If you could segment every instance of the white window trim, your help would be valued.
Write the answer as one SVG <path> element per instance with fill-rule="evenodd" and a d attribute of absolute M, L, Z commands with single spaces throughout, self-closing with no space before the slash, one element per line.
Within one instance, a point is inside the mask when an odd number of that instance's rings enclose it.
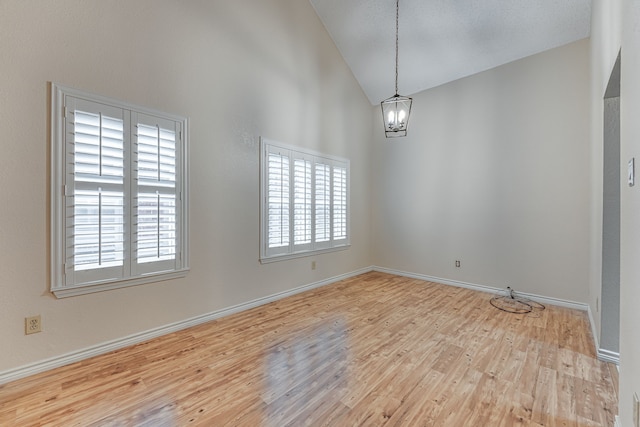
<path fill-rule="evenodd" d="M 348 249 L 350 245 L 351 228 L 350 223 L 350 161 L 347 159 L 318 152 L 278 142 L 260 137 L 260 263 L 268 263 L 305 257 Z M 270 147 L 289 153 L 290 170 L 293 170 L 293 160 L 295 155 L 301 156 L 298 158 L 311 158 L 315 159 L 312 165 L 316 165 L 316 160 L 321 160 L 334 166 L 346 168 L 346 190 L 347 194 L 346 203 L 347 214 L 346 219 L 346 238 L 338 241 L 333 241 L 333 227 L 330 227 L 330 242 L 315 242 L 315 186 L 312 185 L 312 232 L 312 243 L 300 245 L 305 249 L 295 248 L 293 234 L 293 217 L 290 213 L 290 237 L 289 246 L 275 254 L 270 254 L 268 248 L 268 209 L 267 205 L 268 191 L 268 155 Z M 293 186 L 290 186 L 290 204 L 293 205 Z M 315 184 L 315 166 L 311 166 L 314 174 L 312 180 Z M 291 213 L 294 208 L 290 208 Z"/>
<path fill-rule="evenodd" d="M 189 180 L 188 157 L 188 119 L 186 118 L 131 104 L 110 98 L 89 93 L 51 82 L 51 250 L 51 278 L 50 289 L 57 298 L 73 296 L 184 277 L 189 270 L 189 252 L 188 195 Z M 65 232 L 66 210 L 65 191 L 69 191 L 66 184 L 65 155 L 66 149 L 65 132 L 66 122 L 65 99 L 68 96 L 152 116 L 160 117 L 180 123 L 182 138 L 181 150 L 179 156 L 179 164 L 182 171 L 181 178 L 176 189 L 176 204 L 180 204 L 181 213 L 178 217 L 180 231 L 179 236 L 177 268 L 165 271 L 157 271 L 130 276 L 121 279 L 90 282 L 79 284 L 65 284 L 66 237 Z"/>

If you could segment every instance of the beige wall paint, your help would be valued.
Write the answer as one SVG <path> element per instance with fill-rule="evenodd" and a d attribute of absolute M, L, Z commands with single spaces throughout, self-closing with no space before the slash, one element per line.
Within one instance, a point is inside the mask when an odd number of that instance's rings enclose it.
<path fill-rule="evenodd" d="M 584 40 L 508 64 L 416 95 L 407 138 L 385 140 L 377 111 L 373 112 L 377 127 L 374 136 L 372 213 L 374 236 L 374 264 L 405 271 L 500 288 L 509 286 L 519 291 L 586 303 L 589 265 L 589 42 Z M 455 268 L 454 260 L 461 260 L 462 268 Z"/>
<path fill-rule="evenodd" d="M 176 1 L 166 0 L 114 1 L 59 0 L 53 3 L 33 0 L 5 0 L 0 2 L 0 100 L 0 142 L 3 154 L 0 158 L 0 337 L 0 372 L 158 327 L 370 266 L 370 141 L 372 129 L 371 107 L 309 3 L 292 0 Z M 191 272 L 183 279 L 58 300 L 49 293 L 49 200 L 48 85 L 50 81 L 190 118 L 190 238 Z M 318 269 L 311 271 L 311 258 L 261 265 L 259 261 L 259 136 L 351 159 L 352 248 L 315 257 Z M 24 317 L 41 313 L 44 333 L 24 336 Z"/>

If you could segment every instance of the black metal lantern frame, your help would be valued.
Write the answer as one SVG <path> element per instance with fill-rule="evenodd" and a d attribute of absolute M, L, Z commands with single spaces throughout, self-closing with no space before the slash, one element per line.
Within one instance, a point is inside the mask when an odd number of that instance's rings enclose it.
<path fill-rule="evenodd" d="M 407 135 L 407 127 L 412 104 L 412 98 L 404 96 L 398 95 L 398 40 L 399 18 L 399 0 L 396 0 L 396 40 L 395 51 L 396 55 L 395 60 L 395 95 L 381 102 L 381 107 L 386 138 L 395 137 L 402 137 Z"/>

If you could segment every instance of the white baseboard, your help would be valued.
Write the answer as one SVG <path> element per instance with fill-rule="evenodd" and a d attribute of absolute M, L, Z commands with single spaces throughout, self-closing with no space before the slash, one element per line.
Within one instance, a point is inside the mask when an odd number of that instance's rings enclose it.
<path fill-rule="evenodd" d="M 613 363 L 619 366 L 619 353 L 613 352 L 600 348 L 591 309 L 589 304 L 542 296 L 533 294 L 518 292 L 519 295 L 541 303 L 547 305 L 553 305 L 587 312 L 598 359 L 607 362 Z M 433 282 L 485 292 L 492 293 L 496 293 L 504 290 L 504 289 L 454 280 L 441 278 L 427 275 L 407 272 L 375 266 L 372 270 L 406 277 Z"/>
<path fill-rule="evenodd" d="M 499 288 L 454 280 L 441 278 L 422 274 L 411 273 L 397 270 L 374 266 L 373 270 L 406 277 L 433 282 L 459 287 L 490 293 L 496 293 L 504 290 L 503 288 Z M 566 300 L 526 293 L 518 292 L 518 294 L 524 297 L 546 305 L 552 305 L 584 311 L 588 311 L 588 304 Z"/>
<path fill-rule="evenodd" d="M 620 420 L 618 415 L 615 416 L 614 427 L 621 427 L 621 425 Z"/>
<path fill-rule="evenodd" d="M 591 307 L 588 304 L 588 314 L 595 346 L 598 359 L 602 361 L 612 363 L 619 366 L 620 362 L 620 353 L 611 351 L 601 348 L 599 342 Z"/>
<path fill-rule="evenodd" d="M 595 349 L 599 359 L 600 359 L 599 350 L 600 352 L 599 340 L 596 328 L 596 324 L 594 320 L 592 311 L 590 305 L 587 305 L 587 311 L 590 324 L 591 327 L 592 337 L 594 341 Z"/>
<path fill-rule="evenodd" d="M 12 381 L 59 367 L 73 363 L 152 339 L 167 334 L 201 324 L 278 300 L 306 291 L 334 283 L 361 274 L 372 271 L 372 266 L 326 279 L 260 298 L 244 303 L 222 309 L 206 314 L 170 324 L 86 348 L 5 371 L 0 373 L 0 384 L 4 384 Z"/>
<path fill-rule="evenodd" d="M 614 352 L 600 348 L 597 351 L 598 355 L 598 359 L 607 362 L 612 363 L 619 366 L 620 360 L 620 355 L 618 352 Z"/>
<path fill-rule="evenodd" d="M 4 384 L 15 380 L 73 363 L 146 341 L 167 334 L 214 320 L 294 295 L 299 293 L 330 284 L 371 271 L 376 271 L 479 291 L 490 293 L 496 293 L 503 290 L 499 288 L 414 273 L 407 272 L 375 266 L 371 266 L 271 295 L 195 317 L 142 332 L 37 362 L 20 367 L 0 372 L 0 384 Z M 602 360 L 619 364 L 619 354 L 599 349 L 595 328 L 590 308 L 587 304 L 519 292 L 518 294 L 546 305 L 553 305 L 580 310 L 588 312 L 590 322 L 598 356 Z"/>

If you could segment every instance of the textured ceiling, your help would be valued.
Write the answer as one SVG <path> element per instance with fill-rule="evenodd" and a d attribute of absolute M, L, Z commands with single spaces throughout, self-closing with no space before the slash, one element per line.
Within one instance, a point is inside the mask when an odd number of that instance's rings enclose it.
<path fill-rule="evenodd" d="M 409 95 L 537 53 L 588 37 L 590 32 L 591 0 L 400 0 L 399 59 L 399 94 Z M 372 104 L 377 103 L 394 94 L 395 64 L 395 0 L 309 0 Z"/>

